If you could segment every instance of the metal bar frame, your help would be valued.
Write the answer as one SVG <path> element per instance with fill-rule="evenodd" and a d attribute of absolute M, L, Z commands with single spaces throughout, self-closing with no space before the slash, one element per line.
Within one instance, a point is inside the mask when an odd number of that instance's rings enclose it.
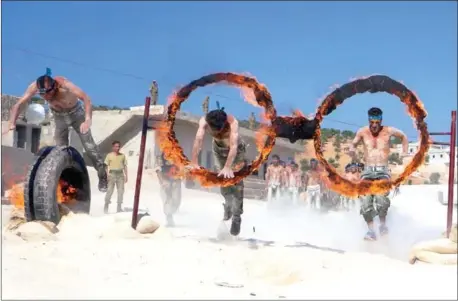
<path fill-rule="evenodd" d="M 145 101 L 143 121 L 142 132 L 140 147 L 139 161 L 138 164 L 137 175 L 135 191 L 131 225 L 133 229 L 136 229 L 138 221 L 138 214 L 140 195 L 141 185 L 143 170 L 144 159 L 146 139 L 147 135 L 148 127 L 148 122 L 150 110 L 151 99 L 150 97 L 146 97 Z"/>
<path fill-rule="evenodd" d="M 432 144 L 437 145 L 444 145 L 450 147 L 449 154 L 449 167 L 448 190 L 447 213 L 447 223 L 446 234 L 449 238 L 453 220 L 453 210 L 454 188 L 455 162 L 456 154 L 456 110 L 451 111 L 451 112 L 451 128 L 450 132 L 430 132 L 429 134 L 433 136 L 450 136 L 450 142 L 432 142 Z"/>

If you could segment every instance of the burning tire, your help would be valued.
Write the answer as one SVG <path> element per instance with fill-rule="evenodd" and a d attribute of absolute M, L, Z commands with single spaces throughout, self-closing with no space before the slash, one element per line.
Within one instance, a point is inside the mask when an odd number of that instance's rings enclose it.
<path fill-rule="evenodd" d="M 49 221 L 58 224 L 61 218 L 58 206 L 59 201 L 57 188 L 63 189 L 59 183 L 65 183 L 76 189 L 75 197 L 76 201 L 74 208 L 79 211 L 89 212 L 90 206 L 90 185 L 89 176 L 83 158 L 74 147 L 51 147 L 51 149 L 45 150 L 42 153 L 29 171 L 29 177 L 24 188 L 26 215 L 28 221 L 36 220 Z"/>
<path fill-rule="evenodd" d="M 55 147 L 47 146 L 40 149 L 36 155 L 35 162 L 30 165 L 28 169 L 28 172 L 26 176 L 26 180 L 24 184 L 24 207 L 26 219 L 29 221 L 35 220 L 35 217 L 33 207 L 33 192 L 34 184 L 33 184 L 38 168 L 41 163 L 51 151 Z"/>

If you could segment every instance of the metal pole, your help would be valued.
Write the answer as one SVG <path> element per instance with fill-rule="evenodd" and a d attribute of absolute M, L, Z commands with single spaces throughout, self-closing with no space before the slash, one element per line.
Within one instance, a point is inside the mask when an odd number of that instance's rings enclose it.
<path fill-rule="evenodd" d="M 141 139 L 139 159 L 138 166 L 136 183 L 133 208 L 131 225 L 133 229 L 136 229 L 138 216 L 139 202 L 140 197 L 141 183 L 143 170 L 145 147 L 146 139 L 148 127 L 148 122 L 150 110 L 151 98 L 146 96 L 145 103 L 143 121 L 142 134 Z"/>
<path fill-rule="evenodd" d="M 451 135 L 451 133 L 449 132 L 430 132 L 429 134 L 430 136 L 437 135 L 443 135 L 441 136 L 446 135 Z"/>
<path fill-rule="evenodd" d="M 451 116 L 452 121 L 451 122 L 450 148 L 449 171 L 448 196 L 447 219 L 447 236 L 448 238 L 450 233 L 452 225 L 453 217 L 454 185 L 455 161 L 456 151 L 455 153 L 456 147 L 456 111 L 452 111 Z"/>

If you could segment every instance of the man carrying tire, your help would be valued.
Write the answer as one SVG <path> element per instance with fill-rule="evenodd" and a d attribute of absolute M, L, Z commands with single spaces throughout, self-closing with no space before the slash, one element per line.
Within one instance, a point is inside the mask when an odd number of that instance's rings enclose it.
<path fill-rule="evenodd" d="M 107 192 L 107 176 L 103 160 L 97 145 L 92 137 L 90 129 L 92 122 L 92 105 L 90 97 L 80 88 L 64 77 L 58 76 L 54 78 L 47 74 L 40 77 L 29 85 L 24 94 L 11 109 L 9 125 L 3 132 L 4 135 L 9 131 L 15 129 L 20 106 L 30 100 L 34 95 L 38 94 L 47 101 L 50 109 L 54 115 L 55 125 L 55 133 L 54 138 L 57 146 L 69 146 L 69 127 L 71 126 L 79 136 L 83 146 L 97 171 L 99 179 L 98 188 L 101 192 Z M 84 107 L 79 100 L 82 100 Z"/>
<path fill-rule="evenodd" d="M 120 141 L 113 141 L 112 146 L 112 152 L 108 154 L 105 159 L 105 163 L 107 167 L 108 179 L 108 188 L 105 197 L 104 214 L 108 213 L 112 195 L 114 191 L 115 185 L 117 190 L 117 212 L 122 212 L 122 206 L 124 191 L 124 184 L 128 181 L 127 164 L 126 156 L 120 152 Z"/>

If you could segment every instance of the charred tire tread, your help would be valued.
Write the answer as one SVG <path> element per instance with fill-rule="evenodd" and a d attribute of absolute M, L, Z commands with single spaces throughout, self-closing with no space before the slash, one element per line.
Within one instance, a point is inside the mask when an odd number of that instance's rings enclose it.
<path fill-rule="evenodd" d="M 24 185 L 24 208 L 25 216 L 27 221 L 31 221 L 35 220 L 35 215 L 33 205 L 33 181 L 32 177 L 35 178 L 39 166 L 45 158 L 51 151 L 55 146 L 45 146 L 37 152 L 35 161 L 31 164 L 29 166 Z"/>
<path fill-rule="evenodd" d="M 59 211 L 56 192 L 58 184 L 58 182 L 63 171 L 68 168 L 74 168 L 80 171 L 88 177 L 87 172 L 74 158 L 71 151 L 66 147 L 55 147 L 40 165 L 36 174 L 33 193 L 34 197 L 34 206 L 35 220 L 50 221 L 58 225 L 61 217 Z M 86 190 L 91 188 L 85 187 Z"/>

